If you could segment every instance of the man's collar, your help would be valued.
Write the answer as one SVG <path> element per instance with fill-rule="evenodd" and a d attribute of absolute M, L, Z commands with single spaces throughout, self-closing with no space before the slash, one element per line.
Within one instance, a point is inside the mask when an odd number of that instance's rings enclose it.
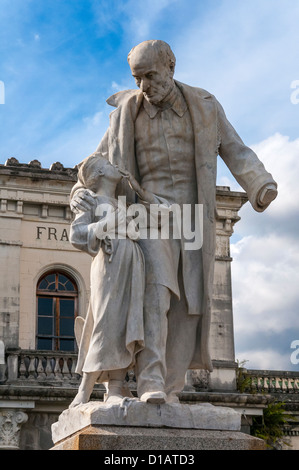
<path fill-rule="evenodd" d="M 144 97 L 143 102 L 143 106 L 148 115 L 152 119 L 156 116 L 159 111 L 163 112 L 165 110 L 171 108 L 180 118 L 184 115 L 187 109 L 187 104 L 182 94 L 177 86 L 175 85 L 165 101 L 162 106 L 159 106 L 149 103 Z"/>

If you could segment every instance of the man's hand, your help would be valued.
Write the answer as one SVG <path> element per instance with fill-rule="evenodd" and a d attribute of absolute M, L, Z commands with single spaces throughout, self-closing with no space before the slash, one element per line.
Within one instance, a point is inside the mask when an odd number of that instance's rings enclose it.
<path fill-rule="evenodd" d="M 78 190 L 75 194 L 70 203 L 70 207 L 72 211 L 76 214 L 80 212 L 80 211 L 85 212 L 91 209 L 96 203 L 95 198 L 91 195 L 95 194 L 91 191 L 86 189 L 81 189 L 83 190 Z"/>
<path fill-rule="evenodd" d="M 265 206 L 271 203 L 277 196 L 278 192 L 276 186 L 273 184 L 269 184 L 264 187 L 259 196 L 259 203 L 261 206 Z"/>

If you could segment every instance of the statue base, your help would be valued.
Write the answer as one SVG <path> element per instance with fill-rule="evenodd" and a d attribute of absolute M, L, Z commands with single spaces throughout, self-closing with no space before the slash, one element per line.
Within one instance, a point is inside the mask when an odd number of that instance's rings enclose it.
<path fill-rule="evenodd" d="M 175 451 L 174 454 L 178 454 L 183 451 L 186 456 L 193 453 L 189 451 L 208 450 L 265 450 L 265 446 L 264 441 L 240 432 L 234 431 L 221 431 L 189 429 L 163 428 L 152 428 L 109 426 L 89 426 L 58 443 L 49 450 L 91 450 L 114 451 L 116 456 L 120 456 L 122 451 L 131 451 L 132 456 L 143 451 L 151 451 L 152 459 L 158 458 L 154 451 Z"/>
<path fill-rule="evenodd" d="M 193 405 L 183 404 L 167 404 L 159 405 L 144 403 L 133 399 L 126 399 L 120 404 L 107 404 L 98 401 L 91 402 L 63 411 L 58 421 L 52 425 L 52 437 L 54 444 L 53 450 L 130 450 L 134 451 L 145 450 L 242 450 L 261 450 L 265 448 L 263 441 L 240 432 L 241 424 L 241 414 L 227 407 L 216 406 L 206 403 Z"/>

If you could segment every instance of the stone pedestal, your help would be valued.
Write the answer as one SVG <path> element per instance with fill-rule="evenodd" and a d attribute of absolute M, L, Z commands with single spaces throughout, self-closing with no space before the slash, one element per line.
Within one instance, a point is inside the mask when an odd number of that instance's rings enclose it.
<path fill-rule="evenodd" d="M 265 445 L 263 441 L 237 431 L 223 431 L 184 429 L 166 428 L 161 428 L 157 429 L 153 428 L 129 427 L 107 426 L 89 426 L 84 429 L 65 439 L 57 443 L 51 450 L 97 450 L 108 451 L 132 451 L 132 455 L 139 454 L 139 451 L 151 451 L 151 455 L 156 451 L 176 451 L 172 454 L 179 454 L 183 452 L 190 455 L 190 451 L 207 450 L 265 450 Z"/>
<path fill-rule="evenodd" d="M 65 410 L 60 416 L 58 422 L 52 425 L 52 438 L 55 445 L 52 450 L 182 450 L 239 450 L 264 449 L 263 441 L 241 433 L 241 414 L 229 408 L 203 403 L 198 405 L 178 404 L 168 404 L 158 405 L 143 403 L 137 400 L 126 400 L 121 405 L 108 405 L 101 402 L 92 402 L 70 409 Z"/>

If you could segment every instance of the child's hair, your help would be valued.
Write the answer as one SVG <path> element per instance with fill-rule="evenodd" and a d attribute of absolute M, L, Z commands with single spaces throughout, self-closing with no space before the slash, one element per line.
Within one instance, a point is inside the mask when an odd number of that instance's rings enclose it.
<path fill-rule="evenodd" d="M 99 179 L 101 175 L 100 171 L 101 165 L 103 166 L 107 163 L 107 159 L 99 154 L 95 153 L 86 158 L 80 166 L 79 168 L 78 175 L 79 178 L 87 189 L 89 189 L 95 192 L 97 190 L 99 183 Z"/>

